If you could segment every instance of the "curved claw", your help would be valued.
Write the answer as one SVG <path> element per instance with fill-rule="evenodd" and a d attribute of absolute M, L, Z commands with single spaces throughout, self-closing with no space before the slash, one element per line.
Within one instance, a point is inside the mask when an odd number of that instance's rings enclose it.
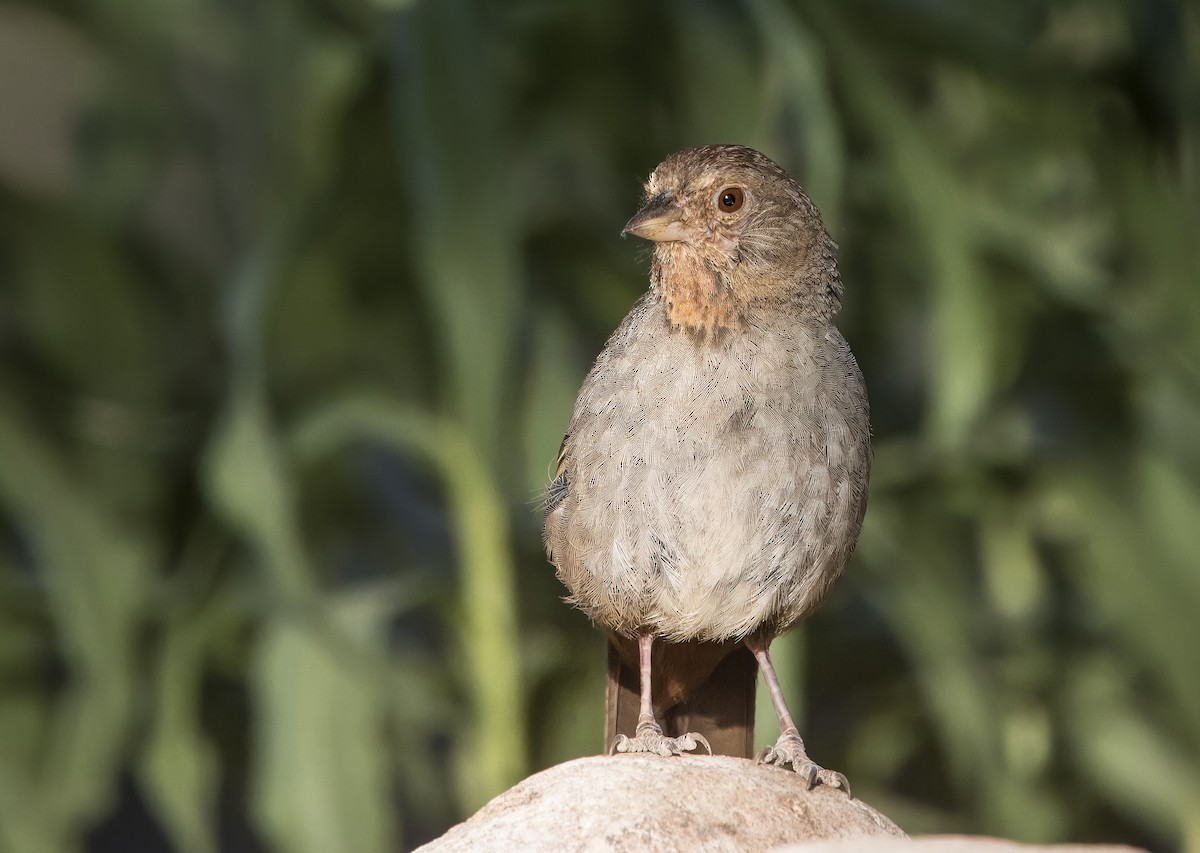
<path fill-rule="evenodd" d="M 700 734 L 695 732 L 690 732 L 683 735 L 676 739 L 680 748 L 690 752 L 696 748 L 697 743 L 702 744 L 706 749 L 709 755 L 713 754 L 712 747 L 707 738 Z"/>
<path fill-rule="evenodd" d="M 802 764 L 803 771 L 793 763 L 793 769 L 805 779 L 808 790 L 812 790 L 818 781 L 820 768 L 814 763 L 809 762 L 806 764 Z"/>
<path fill-rule="evenodd" d="M 849 784 L 845 775 L 837 771 L 828 770 L 824 770 L 822 774 L 828 774 L 829 778 L 822 778 L 823 783 L 832 787 L 837 787 L 845 790 L 848 797 L 853 799 Z"/>

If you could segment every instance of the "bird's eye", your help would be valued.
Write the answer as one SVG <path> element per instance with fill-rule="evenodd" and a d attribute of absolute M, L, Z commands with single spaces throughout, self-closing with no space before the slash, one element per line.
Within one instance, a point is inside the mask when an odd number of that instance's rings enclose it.
<path fill-rule="evenodd" d="M 744 191 L 739 187 L 734 186 L 725 188 L 718 193 L 716 199 L 716 205 L 719 211 L 726 213 L 731 213 L 735 212 L 741 208 L 744 202 Z"/>

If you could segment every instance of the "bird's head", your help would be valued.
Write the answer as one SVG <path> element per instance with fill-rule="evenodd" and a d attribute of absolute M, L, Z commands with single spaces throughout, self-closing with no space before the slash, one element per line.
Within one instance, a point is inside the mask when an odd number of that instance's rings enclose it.
<path fill-rule="evenodd" d="M 836 243 L 829 237 L 812 202 L 778 165 L 757 151 L 743 146 L 717 145 L 683 150 L 667 158 L 654 170 L 645 186 L 645 204 L 626 225 L 623 231 L 655 242 L 652 285 L 661 291 L 673 324 L 705 330 L 743 325 L 757 306 L 772 309 L 791 305 L 795 310 L 828 317 L 840 308 L 841 285 L 836 263 Z"/>

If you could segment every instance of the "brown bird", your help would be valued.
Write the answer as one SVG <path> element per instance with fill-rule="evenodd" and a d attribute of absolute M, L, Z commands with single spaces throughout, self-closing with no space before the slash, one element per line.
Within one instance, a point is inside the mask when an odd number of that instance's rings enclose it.
<path fill-rule="evenodd" d="M 847 787 L 843 774 L 821 768 L 809 758 L 785 702 L 767 650 L 772 639 L 811 614 L 840 575 L 856 544 L 866 506 L 871 456 L 866 388 L 854 357 L 831 319 L 840 308 L 842 289 L 833 242 L 808 196 L 772 160 L 747 147 L 724 145 L 687 149 L 665 159 L 645 183 L 645 202 L 623 231 L 654 242 L 650 286 L 609 340 L 583 383 L 546 497 L 545 546 L 572 603 L 611 633 L 608 721 L 615 751 L 679 754 L 707 741 L 703 727 L 725 753 L 749 754 L 753 720 L 754 658 L 769 688 L 782 734 L 759 760 L 791 767 L 808 781 Z M 635 695 L 638 713 L 634 737 L 626 734 Z"/>

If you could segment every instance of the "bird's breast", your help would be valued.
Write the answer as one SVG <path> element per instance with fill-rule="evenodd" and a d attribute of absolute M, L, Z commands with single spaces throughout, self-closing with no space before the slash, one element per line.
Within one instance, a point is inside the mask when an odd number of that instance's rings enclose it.
<path fill-rule="evenodd" d="M 575 602 L 601 623 L 627 634 L 649 625 L 663 637 L 720 639 L 742 636 L 769 620 L 787 624 L 817 600 L 841 567 L 857 533 L 863 491 L 861 449 L 833 398 L 842 396 L 838 370 L 829 370 L 821 353 L 823 332 L 794 328 L 785 336 L 761 327 L 729 335 L 720 346 L 697 343 L 662 323 L 663 306 L 644 304 L 602 357 L 585 385 L 571 430 L 571 493 L 556 521 L 560 573 Z"/>

